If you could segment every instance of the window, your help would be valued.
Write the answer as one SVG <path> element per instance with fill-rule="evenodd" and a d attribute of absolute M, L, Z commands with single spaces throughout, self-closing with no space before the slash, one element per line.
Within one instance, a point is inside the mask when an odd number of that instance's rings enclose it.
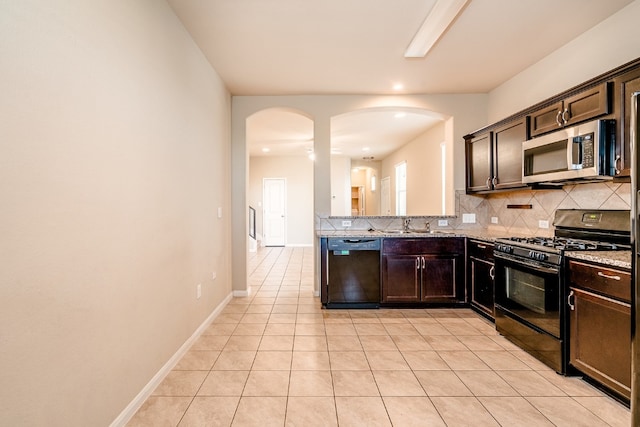
<path fill-rule="evenodd" d="M 395 166 L 396 176 L 396 216 L 402 216 L 406 215 L 406 195 L 407 191 L 406 181 L 407 173 L 406 162 L 402 162 Z"/>

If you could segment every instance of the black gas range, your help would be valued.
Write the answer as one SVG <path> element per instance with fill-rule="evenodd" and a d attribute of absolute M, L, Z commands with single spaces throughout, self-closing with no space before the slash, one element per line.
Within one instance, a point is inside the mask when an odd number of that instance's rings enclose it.
<path fill-rule="evenodd" d="M 628 250 L 630 246 L 630 211 L 618 210 L 575 210 L 561 209 L 556 211 L 553 224 L 555 228 L 554 237 L 515 237 L 496 240 L 494 252 L 495 258 L 495 276 L 496 328 L 503 335 L 560 373 L 566 373 L 568 350 L 567 344 L 566 299 L 567 294 L 564 282 L 564 256 L 566 251 L 595 251 Z"/>
<path fill-rule="evenodd" d="M 497 239 L 495 247 L 497 251 L 516 256 L 548 262 L 554 264 L 560 264 L 562 257 L 563 251 L 602 251 L 624 249 L 629 249 L 628 245 L 597 241 L 584 240 L 555 236 L 557 237 L 514 237 L 503 239 Z"/>

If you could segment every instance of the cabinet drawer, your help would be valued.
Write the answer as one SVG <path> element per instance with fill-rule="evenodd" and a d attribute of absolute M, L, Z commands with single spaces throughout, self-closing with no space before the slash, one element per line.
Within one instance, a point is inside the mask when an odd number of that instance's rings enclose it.
<path fill-rule="evenodd" d="M 631 302 L 631 273 L 621 270 L 608 268 L 587 264 L 573 260 L 569 262 L 569 281 L 571 286 L 577 287 L 622 300 L 627 302 Z"/>
<path fill-rule="evenodd" d="M 494 245 L 491 243 L 481 241 L 473 240 L 468 240 L 467 250 L 468 256 L 492 262 L 494 259 L 493 253 Z"/>
<path fill-rule="evenodd" d="M 438 237 L 426 237 L 424 238 L 384 238 L 381 251 L 386 254 L 413 255 L 431 253 L 464 253 L 464 238 Z"/>

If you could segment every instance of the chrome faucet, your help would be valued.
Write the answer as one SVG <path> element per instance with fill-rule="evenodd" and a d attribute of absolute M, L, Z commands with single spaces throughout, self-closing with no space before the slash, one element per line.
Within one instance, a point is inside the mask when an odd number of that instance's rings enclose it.
<path fill-rule="evenodd" d="M 403 221 L 403 230 L 404 232 L 408 232 L 409 231 L 410 221 L 411 223 L 411 218 L 404 218 Z"/>

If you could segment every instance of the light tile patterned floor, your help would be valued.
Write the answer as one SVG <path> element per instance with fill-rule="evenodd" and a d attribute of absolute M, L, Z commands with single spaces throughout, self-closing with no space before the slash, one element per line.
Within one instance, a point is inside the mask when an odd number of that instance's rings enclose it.
<path fill-rule="evenodd" d="M 250 263 L 251 297 L 233 299 L 136 414 L 129 426 L 430 426 L 630 426 L 630 413 L 625 407 L 579 379 L 560 376 L 498 335 L 491 324 L 468 309 L 362 310 L 323 310 L 317 297 L 313 297 L 313 250 L 309 248 L 266 248 L 251 256 Z"/>

